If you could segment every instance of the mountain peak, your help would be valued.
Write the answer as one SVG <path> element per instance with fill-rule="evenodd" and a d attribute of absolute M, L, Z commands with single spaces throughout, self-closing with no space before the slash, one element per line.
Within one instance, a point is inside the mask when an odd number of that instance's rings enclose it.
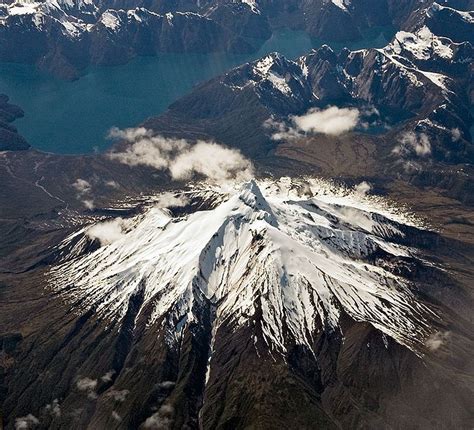
<path fill-rule="evenodd" d="M 271 225 L 277 226 L 277 221 L 273 213 L 271 208 L 266 199 L 263 195 L 257 183 L 253 180 L 243 185 L 239 198 L 247 206 L 256 212 L 259 217 L 263 219 Z"/>
<path fill-rule="evenodd" d="M 274 350 L 285 351 L 288 342 L 312 347 L 311 335 L 320 329 L 340 330 L 339 319 L 343 312 L 357 321 L 366 321 L 404 345 L 415 348 L 430 331 L 426 319 L 429 312 L 412 294 L 406 280 L 396 274 L 397 259 L 412 259 L 413 252 L 395 243 L 404 226 L 386 218 L 375 206 L 373 213 L 320 188 L 313 190 L 314 199 L 298 195 L 293 184 L 249 181 L 215 208 L 157 223 L 155 218 L 164 216 L 153 209 L 133 222 L 134 227 L 118 240 L 91 253 L 62 264 L 51 271 L 52 285 L 71 302 L 82 302 L 95 309 L 100 318 L 122 319 L 134 295 L 143 294 L 143 305 L 138 313 L 149 329 L 157 324 L 165 324 L 172 333 L 176 333 L 175 325 L 184 318 L 189 323 L 200 319 L 205 307 L 211 305 L 216 308 L 215 327 L 230 322 L 239 325 L 255 324 L 261 328 L 264 342 Z"/>

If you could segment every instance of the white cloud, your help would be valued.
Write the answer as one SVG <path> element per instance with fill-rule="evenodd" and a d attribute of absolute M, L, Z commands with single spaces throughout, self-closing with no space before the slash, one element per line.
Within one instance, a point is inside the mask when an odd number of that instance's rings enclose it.
<path fill-rule="evenodd" d="M 88 181 L 81 178 L 78 178 L 72 185 L 72 187 L 76 189 L 79 193 L 79 194 L 83 194 L 89 192 L 91 189 L 91 185 Z"/>
<path fill-rule="evenodd" d="M 133 220 L 129 219 L 124 219 L 120 217 L 97 223 L 87 228 L 85 232 L 86 236 L 93 240 L 98 240 L 102 246 L 111 244 L 123 238 L 133 225 Z M 189 199 L 185 195 L 169 192 L 165 192 L 158 197 L 155 207 L 160 208 L 181 207 L 185 206 L 189 203 Z M 112 379 L 113 371 L 105 373 L 101 378 L 101 381 L 108 382 Z"/>
<path fill-rule="evenodd" d="M 402 134 L 398 144 L 392 151 L 393 154 L 398 155 L 402 157 L 412 154 L 422 157 L 427 156 L 431 154 L 431 145 L 429 139 L 427 135 L 423 133 L 406 132 Z"/>
<path fill-rule="evenodd" d="M 77 388 L 81 391 L 95 390 L 97 386 L 97 381 L 95 378 L 94 380 L 86 377 L 86 378 L 79 379 L 76 384 Z"/>
<path fill-rule="evenodd" d="M 116 181 L 112 180 L 109 180 L 105 182 L 105 185 L 108 187 L 116 189 L 120 188 L 120 186 Z"/>
<path fill-rule="evenodd" d="M 363 181 L 355 186 L 354 189 L 357 194 L 365 196 L 372 188 L 370 184 L 365 181 Z"/>
<path fill-rule="evenodd" d="M 113 399 L 114 401 L 119 402 L 123 402 L 125 401 L 128 394 L 129 394 L 129 390 L 111 390 L 107 392 L 106 396 Z"/>
<path fill-rule="evenodd" d="M 401 164 L 405 172 L 411 174 L 422 171 L 422 167 L 418 162 L 407 160 L 408 161 L 401 162 Z"/>
<path fill-rule="evenodd" d="M 349 224 L 356 225 L 361 228 L 368 232 L 372 232 L 375 224 L 371 216 L 364 212 L 356 208 L 351 207 L 347 206 L 348 207 L 342 207 L 338 209 L 338 213 L 341 219 L 345 222 Z"/>
<path fill-rule="evenodd" d="M 94 209 L 95 205 L 94 201 L 91 199 L 83 199 L 82 202 L 85 208 L 90 210 Z"/>
<path fill-rule="evenodd" d="M 39 425 L 40 421 L 34 415 L 30 414 L 26 415 L 28 416 L 17 418 L 15 420 L 15 430 L 27 430 L 32 429 L 38 425 Z"/>
<path fill-rule="evenodd" d="M 452 141 L 455 142 L 459 140 L 460 140 L 461 136 L 461 132 L 459 128 L 452 128 L 451 131 Z"/>
<path fill-rule="evenodd" d="M 94 399 L 98 397 L 95 391 L 97 386 L 97 381 L 95 378 L 94 380 L 86 377 L 86 378 L 79 379 L 76 383 L 76 385 L 79 391 L 83 391 L 88 393 L 87 394 L 90 399 Z"/>
<path fill-rule="evenodd" d="M 112 152 L 108 154 L 109 158 L 131 166 L 135 166 L 144 165 L 152 167 L 158 170 L 163 170 L 168 168 L 172 158 L 182 151 L 189 147 L 188 141 L 181 139 L 170 139 L 159 135 L 154 136 L 151 131 L 141 128 L 120 130 L 115 128 L 110 131 L 109 136 L 112 138 L 118 138 L 133 144 L 123 152 Z"/>
<path fill-rule="evenodd" d="M 147 429 L 158 430 L 167 430 L 171 428 L 173 422 L 172 417 L 175 410 L 169 405 L 162 405 L 158 411 L 148 418 L 146 420 L 143 424 L 143 428 Z"/>
<path fill-rule="evenodd" d="M 96 239 L 100 241 L 101 245 L 107 245 L 112 243 L 124 237 L 124 233 L 126 229 L 130 224 L 130 222 L 119 217 L 115 219 L 107 221 L 102 222 L 94 225 L 90 227 L 86 230 L 86 235 L 93 240 Z M 110 372 L 109 372 L 102 377 L 103 380 L 108 376 Z M 111 379 L 112 374 L 110 374 Z"/>
<path fill-rule="evenodd" d="M 61 416 L 61 410 L 58 399 L 54 399 L 52 403 L 46 405 L 45 408 L 46 412 L 50 413 L 52 416 L 57 417 Z"/>
<path fill-rule="evenodd" d="M 253 169 L 251 163 L 242 156 L 240 152 L 214 143 L 199 141 L 188 150 L 183 152 L 173 160 L 170 166 L 170 171 L 173 178 L 180 180 L 189 180 L 196 173 L 216 182 L 224 182 L 231 179 L 242 180 L 247 180 L 251 178 L 253 174 Z"/>
<path fill-rule="evenodd" d="M 119 139 L 129 141 L 136 141 L 145 137 L 149 137 L 149 138 L 153 137 L 152 132 L 143 127 L 130 128 L 121 130 L 117 127 L 112 127 L 109 131 L 108 138 L 113 139 Z"/>
<path fill-rule="evenodd" d="M 174 193 L 170 192 L 165 192 L 159 196 L 159 199 L 155 206 L 159 208 L 179 207 L 183 207 L 189 204 L 189 199 L 184 195 L 178 195 Z"/>
<path fill-rule="evenodd" d="M 164 381 L 162 382 L 157 384 L 157 387 L 167 389 L 173 388 L 175 386 L 175 382 L 171 381 Z"/>
<path fill-rule="evenodd" d="M 443 345 L 447 342 L 450 336 L 450 331 L 445 331 L 447 332 L 437 332 L 433 334 L 429 337 L 425 343 L 425 344 L 431 351 L 435 351 L 437 350 Z"/>
<path fill-rule="evenodd" d="M 291 125 L 271 119 L 265 121 L 264 126 L 273 130 L 272 139 L 277 140 L 289 140 L 301 137 L 308 133 L 319 133 L 334 136 L 340 135 L 356 128 L 360 121 L 361 113 L 358 108 L 340 108 L 336 106 L 330 106 L 325 109 L 312 108 L 306 114 L 299 116 L 290 116 L 289 118 Z M 374 113 L 371 109 L 370 114 Z"/>
<path fill-rule="evenodd" d="M 263 123 L 264 127 L 271 130 L 272 132 L 271 138 L 278 141 L 283 140 L 290 140 L 302 137 L 302 134 L 295 128 L 283 122 L 277 121 L 273 118 L 269 118 Z"/>
<path fill-rule="evenodd" d="M 85 208 L 90 210 L 94 209 L 95 205 L 93 199 L 89 197 L 92 190 L 92 186 L 86 179 L 79 178 L 71 185 L 77 192 L 77 199 L 81 201 Z"/>
<path fill-rule="evenodd" d="M 119 414 L 115 411 L 113 411 L 112 414 L 112 418 L 119 422 L 122 420 L 122 419 Z"/>
<path fill-rule="evenodd" d="M 253 165 L 237 150 L 228 148 L 213 142 L 198 141 L 193 145 L 183 139 L 172 139 L 157 135 L 153 135 L 151 131 L 141 128 L 121 130 L 115 128 L 108 134 L 112 137 L 124 140 L 132 144 L 122 152 L 110 152 L 107 156 L 111 159 L 130 166 L 136 166 L 143 165 L 152 167 L 158 170 L 167 170 L 174 180 L 189 180 L 198 175 L 215 182 L 223 182 L 231 179 L 242 180 L 249 180 L 253 175 Z"/>
<path fill-rule="evenodd" d="M 115 371 L 113 370 L 106 372 L 101 378 L 102 381 L 107 383 L 112 381 L 112 378 L 115 373 Z M 123 221 L 120 217 L 113 221 L 115 221 L 120 220 L 121 222 Z"/>
<path fill-rule="evenodd" d="M 305 115 L 293 117 L 293 120 L 299 130 L 306 132 L 313 132 L 331 135 L 339 135 L 347 132 L 353 129 L 357 126 L 359 120 L 360 114 L 359 110 L 355 108 L 339 108 L 335 106 L 331 106 L 323 110 L 317 109 L 310 109 Z"/>

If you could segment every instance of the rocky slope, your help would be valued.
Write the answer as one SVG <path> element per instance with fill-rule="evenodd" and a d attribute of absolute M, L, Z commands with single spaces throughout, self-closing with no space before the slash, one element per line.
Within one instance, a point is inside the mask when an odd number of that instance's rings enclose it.
<path fill-rule="evenodd" d="M 23 116 L 23 111 L 17 106 L 10 103 L 8 96 L 0 93 L 0 151 L 11 150 L 20 150 L 29 148 L 29 145 L 23 137 L 19 135 L 17 129 L 12 124 L 16 119 Z"/>

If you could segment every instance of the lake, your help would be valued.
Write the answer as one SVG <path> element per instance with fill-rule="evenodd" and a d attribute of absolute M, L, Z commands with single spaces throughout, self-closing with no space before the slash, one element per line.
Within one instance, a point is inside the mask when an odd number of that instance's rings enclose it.
<path fill-rule="evenodd" d="M 135 126 L 150 116 L 159 115 L 173 102 L 190 91 L 197 84 L 220 74 L 233 67 L 260 57 L 275 50 L 290 58 L 295 58 L 308 52 L 313 47 L 319 47 L 324 42 L 312 39 L 305 33 L 285 30 L 275 33 L 254 55 L 238 55 L 222 53 L 200 54 L 180 54 L 164 53 L 154 57 L 144 57 L 138 58 L 125 65 L 109 67 L 90 67 L 80 79 L 72 82 L 61 80 L 40 72 L 34 66 L 8 63 L 0 63 L 0 93 L 8 94 L 11 102 L 20 106 L 25 112 L 25 117 L 15 121 L 15 125 L 32 146 L 43 151 L 67 154 L 89 153 L 105 149 L 110 143 L 105 137 L 109 129 L 114 126 L 122 128 Z M 384 46 L 387 39 L 381 29 L 367 35 L 366 40 L 353 43 L 349 48 Z M 341 49 L 342 45 L 331 44 L 337 49 Z"/>

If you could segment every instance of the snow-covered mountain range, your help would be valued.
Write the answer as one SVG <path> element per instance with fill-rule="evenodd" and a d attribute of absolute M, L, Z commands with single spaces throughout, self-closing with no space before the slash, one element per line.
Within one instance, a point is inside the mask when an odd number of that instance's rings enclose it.
<path fill-rule="evenodd" d="M 273 30 L 283 27 L 305 31 L 314 37 L 337 41 L 362 39 L 366 29 L 395 25 L 407 29 L 406 22 L 413 22 L 419 10 L 418 2 L 406 0 L 396 2 L 392 0 L 336 1 L 317 0 L 307 1 L 253 1 L 237 2 L 224 0 L 204 1 L 166 1 L 74 0 L 50 0 L 40 1 L 19 0 L 0 4 L 0 60 L 36 64 L 39 68 L 67 79 L 76 79 L 88 64 L 122 64 L 139 55 L 154 55 L 159 52 L 210 52 L 221 51 L 247 53 L 256 51 L 263 41 L 271 36 Z M 446 20 L 452 23 L 456 22 L 455 9 L 439 5 Z M 468 28 L 456 27 L 458 36 L 468 34 Z M 467 21 L 473 18 L 466 12 L 461 12 Z M 430 1 L 423 8 L 430 6 Z"/>
<path fill-rule="evenodd" d="M 472 119 L 469 112 L 472 60 L 474 56 L 473 46 L 469 40 L 455 40 L 448 25 L 435 35 L 430 27 L 438 27 L 432 23 L 442 21 L 445 10 L 451 10 L 451 20 L 456 20 L 459 26 L 474 19 L 474 13 L 462 12 L 435 4 L 420 12 L 413 30 L 398 32 L 390 43 L 381 49 L 373 48 L 337 53 L 326 45 L 295 61 L 290 60 L 276 53 L 227 73 L 218 85 L 225 85 L 234 91 L 254 93 L 269 112 L 278 118 L 301 114 L 313 106 L 324 106 L 328 104 L 356 106 L 364 103 L 385 111 L 388 117 L 412 120 L 404 126 L 405 130 L 428 133 L 434 142 L 435 150 L 443 160 L 460 158 L 472 153 L 472 149 L 467 151 L 464 144 L 455 149 L 452 142 L 470 141 L 469 129 Z M 459 134 L 454 138 L 452 132 L 455 128 Z"/>

